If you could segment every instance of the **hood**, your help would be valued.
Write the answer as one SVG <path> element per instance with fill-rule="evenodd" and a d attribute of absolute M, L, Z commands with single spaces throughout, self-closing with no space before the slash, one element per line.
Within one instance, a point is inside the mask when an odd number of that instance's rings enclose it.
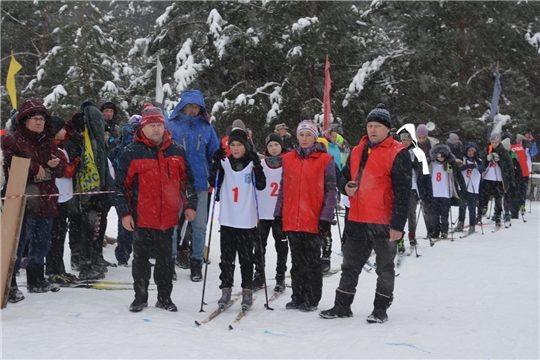
<path fill-rule="evenodd" d="M 100 99 L 98 102 L 96 107 L 101 111 L 103 111 L 104 108 L 112 108 L 116 117 L 117 113 L 117 108 L 116 106 L 111 100 L 107 99 Z"/>
<path fill-rule="evenodd" d="M 455 160 L 455 157 L 448 146 L 444 144 L 436 144 L 430 151 L 430 157 L 431 161 L 436 161 L 437 157 L 437 154 L 442 154 L 443 158 L 444 156 L 447 163 L 451 162 Z"/>
<path fill-rule="evenodd" d="M 39 113 L 43 114 L 45 120 L 44 133 L 54 138 L 54 134 L 52 123 L 52 118 L 50 112 L 46 108 L 39 100 L 35 99 L 26 99 L 23 103 L 19 109 L 17 116 L 17 122 L 18 130 L 25 128 L 24 124 L 27 118 L 31 117 L 34 114 Z"/>
<path fill-rule="evenodd" d="M 467 157 L 467 150 L 472 147 L 476 150 L 476 152 L 475 156 L 478 157 L 479 157 L 480 152 L 479 148 L 475 142 L 467 142 L 464 147 L 463 150 L 463 156 L 466 157 Z"/>
<path fill-rule="evenodd" d="M 193 104 L 200 105 L 201 109 L 198 115 L 202 119 L 208 120 L 205 115 L 206 113 L 206 107 L 203 95 L 199 90 L 187 90 L 183 92 L 179 102 L 171 114 L 170 121 L 178 120 L 182 112 L 181 110 L 188 104 Z"/>

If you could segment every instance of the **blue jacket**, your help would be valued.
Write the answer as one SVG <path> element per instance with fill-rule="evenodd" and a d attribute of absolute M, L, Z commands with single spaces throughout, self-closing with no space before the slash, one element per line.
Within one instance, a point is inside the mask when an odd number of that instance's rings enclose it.
<path fill-rule="evenodd" d="M 187 157 L 194 174 L 196 191 L 204 191 L 209 189 L 208 178 L 212 164 L 212 158 L 216 150 L 220 148 L 220 143 L 213 127 L 209 122 L 206 113 L 206 107 L 202 93 L 197 90 L 188 90 L 183 92 L 180 101 L 173 111 L 166 126 L 172 134 L 173 140 L 177 142 L 185 149 Z M 200 113 L 196 116 L 187 116 L 180 111 L 188 104 L 195 104 L 201 107 Z"/>

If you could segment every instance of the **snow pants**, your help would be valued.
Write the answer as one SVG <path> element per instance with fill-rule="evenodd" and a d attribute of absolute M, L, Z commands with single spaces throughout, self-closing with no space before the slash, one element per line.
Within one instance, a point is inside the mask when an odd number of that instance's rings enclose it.
<path fill-rule="evenodd" d="M 62 274 L 66 273 L 65 267 L 63 259 L 65 240 L 68 228 L 68 222 L 69 214 L 77 209 L 73 209 L 74 204 L 74 198 L 62 203 L 58 203 L 58 215 L 54 217 L 51 233 L 51 243 L 49 251 L 46 257 L 46 274 L 52 275 L 55 274 Z"/>
<path fill-rule="evenodd" d="M 448 234 L 449 224 L 450 202 L 450 198 L 434 197 L 432 200 L 432 212 L 431 216 L 432 224 L 432 232 L 431 237 L 438 237 L 440 234 L 444 233 Z"/>
<path fill-rule="evenodd" d="M 267 240 L 271 229 L 272 230 L 272 234 L 275 241 L 275 247 L 277 255 L 276 275 L 284 275 L 287 269 L 288 244 L 288 240 L 282 231 L 280 227 L 275 225 L 273 220 L 260 220 L 258 227 L 259 231 L 259 237 L 254 245 L 254 255 L 255 271 L 259 273 L 263 273 L 265 269 L 265 259 Z"/>
<path fill-rule="evenodd" d="M 323 278 L 321 260 L 321 250 L 323 239 L 323 235 L 304 232 L 287 232 L 291 254 L 291 259 L 292 263 L 291 274 L 292 300 L 299 304 L 306 302 L 313 306 L 317 307 L 322 295 Z"/>
<path fill-rule="evenodd" d="M 166 230 L 160 230 L 144 228 L 135 228 L 133 232 L 133 251 L 132 274 L 134 282 L 135 299 L 145 302 L 148 300 L 148 287 L 151 275 L 151 264 L 149 261 L 151 251 L 155 253 L 154 281 L 157 286 L 158 294 L 158 300 L 165 300 L 169 299 L 172 291 L 172 280 L 174 261 L 172 258 L 172 240 L 173 228 Z"/>
<path fill-rule="evenodd" d="M 234 283 L 234 275 L 236 255 L 238 253 L 242 281 L 241 286 L 244 289 L 252 289 L 253 285 L 253 260 L 254 256 L 253 251 L 253 245 L 258 239 L 258 232 L 257 228 L 245 229 L 236 228 L 225 226 L 221 226 L 220 230 L 221 234 L 220 243 L 221 254 L 220 261 L 220 267 L 221 271 L 220 278 L 221 282 L 220 289 L 227 288 L 232 288 Z"/>
<path fill-rule="evenodd" d="M 373 249 L 376 254 L 376 272 L 378 276 L 376 287 L 376 293 L 391 300 L 393 296 L 395 277 L 394 261 L 397 251 L 397 241 L 390 242 L 389 237 L 356 236 L 352 236 L 348 233 L 343 249 L 343 262 L 341 267 L 342 271 L 339 287 L 343 292 L 354 294 L 358 283 L 359 276 Z"/>

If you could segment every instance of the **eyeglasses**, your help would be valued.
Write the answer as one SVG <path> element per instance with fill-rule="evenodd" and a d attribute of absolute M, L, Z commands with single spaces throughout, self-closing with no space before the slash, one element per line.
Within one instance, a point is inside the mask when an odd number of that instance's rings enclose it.
<path fill-rule="evenodd" d="M 46 121 L 44 117 L 38 116 L 33 116 L 35 117 L 30 117 L 29 120 L 36 122 L 41 121 L 45 122 Z"/>

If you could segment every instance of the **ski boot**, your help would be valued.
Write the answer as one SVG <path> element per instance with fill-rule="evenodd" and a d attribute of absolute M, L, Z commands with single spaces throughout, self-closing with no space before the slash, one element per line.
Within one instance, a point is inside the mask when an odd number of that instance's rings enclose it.
<path fill-rule="evenodd" d="M 400 240 L 399 241 L 397 246 L 398 248 L 398 252 L 399 254 L 403 254 L 405 251 L 404 240 L 402 239 Z"/>
<path fill-rule="evenodd" d="M 230 288 L 222 288 L 222 296 L 218 301 L 218 305 L 220 308 L 224 308 L 231 300 L 232 289 Z"/>
<path fill-rule="evenodd" d="M 454 232 L 463 232 L 464 230 L 464 222 L 462 221 L 458 221 L 458 223 L 456 227 L 454 228 Z"/>
<path fill-rule="evenodd" d="M 253 290 L 251 289 L 243 289 L 242 294 L 242 300 L 241 304 L 242 310 L 247 310 L 252 306 L 253 300 Z"/>
<path fill-rule="evenodd" d="M 475 225 L 470 225 L 468 232 L 469 236 L 470 235 L 475 233 Z"/>

